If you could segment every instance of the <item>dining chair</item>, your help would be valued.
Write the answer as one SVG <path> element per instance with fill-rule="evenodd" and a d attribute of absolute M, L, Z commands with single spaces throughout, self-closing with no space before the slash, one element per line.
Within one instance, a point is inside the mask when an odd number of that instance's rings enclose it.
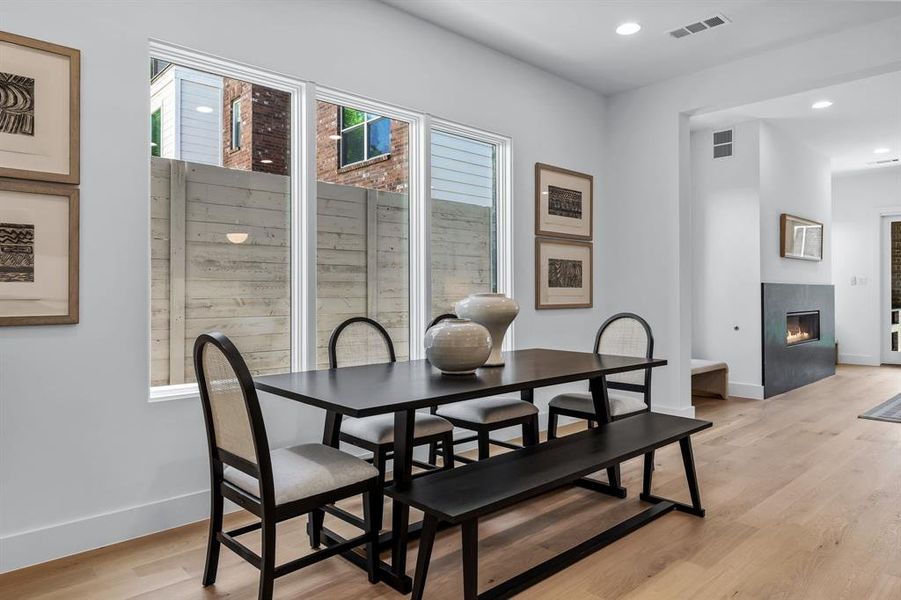
<path fill-rule="evenodd" d="M 594 353 L 637 357 L 652 358 L 654 342 L 650 326 L 645 320 L 636 314 L 624 312 L 611 316 L 601 325 L 596 335 L 594 347 Z M 606 376 L 609 402 L 608 411 L 612 421 L 650 411 L 651 402 L 651 368 Z M 591 393 L 571 392 L 557 395 L 549 402 L 548 425 L 548 439 L 555 439 L 557 435 L 558 419 L 560 415 L 587 420 L 589 427 L 594 427 L 598 418 L 595 412 Z"/>
<path fill-rule="evenodd" d="M 537 444 L 539 437 L 538 408 L 531 402 L 516 397 L 490 397 L 468 400 L 431 408 L 432 413 L 449 421 L 455 427 L 475 432 L 474 435 L 455 440 L 455 444 L 477 441 L 479 461 L 490 456 L 490 444 L 512 449 L 516 449 Z M 489 434 L 493 431 L 514 426 L 522 426 L 523 446 L 500 440 L 492 439 Z M 437 317 L 429 324 L 430 328 L 445 319 L 458 318 L 454 313 L 445 313 Z M 438 444 L 430 446 L 430 462 L 437 453 Z M 461 462 L 475 462 L 466 457 L 455 456 Z"/>
<path fill-rule="evenodd" d="M 387 362 L 396 363 L 395 345 L 383 325 L 367 317 L 352 317 L 339 324 L 331 334 L 328 345 L 329 361 L 330 368 Z M 346 443 L 372 452 L 372 461 L 379 474 L 378 502 L 381 507 L 386 474 L 386 463 L 393 457 L 394 443 L 394 413 L 361 418 L 345 418 L 340 421 L 339 440 Z M 442 460 L 441 469 L 450 469 L 454 467 L 453 444 L 453 425 L 447 420 L 433 414 L 416 412 L 414 424 L 414 446 L 440 444 L 442 448 Z M 314 511 L 311 515 L 310 530 L 311 546 L 318 547 L 324 511 Z M 438 469 L 436 458 L 427 463 L 414 459 L 413 464 L 428 471 Z M 344 519 L 354 522 L 355 516 L 334 507 L 328 507 L 325 511 L 334 513 Z M 342 337 L 351 341 L 342 345 Z"/>
<path fill-rule="evenodd" d="M 200 335 L 195 341 L 193 355 L 207 435 L 211 484 L 211 510 L 206 560 L 202 583 L 207 587 L 215 582 L 218 568 L 220 545 L 224 545 L 260 570 L 259 600 L 270 600 L 276 578 L 365 544 L 369 582 L 377 582 L 378 539 L 383 510 L 379 503 L 379 472 L 368 463 L 332 447 L 321 444 L 306 444 L 270 450 L 259 402 L 249 370 L 234 344 L 221 332 Z M 276 525 L 281 522 L 308 513 L 321 506 L 357 495 L 362 493 L 364 509 L 364 533 L 322 550 L 279 565 L 275 565 Z M 223 503 L 226 498 L 258 517 L 259 521 L 227 532 L 223 530 Z M 237 540 L 238 536 L 261 529 L 263 549 L 259 555 Z"/>

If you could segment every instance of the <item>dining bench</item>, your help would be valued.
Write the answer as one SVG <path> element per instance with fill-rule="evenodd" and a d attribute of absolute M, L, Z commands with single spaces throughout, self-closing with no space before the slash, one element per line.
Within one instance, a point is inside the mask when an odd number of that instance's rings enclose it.
<path fill-rule="evenodd" d="M 425 515 L 413 585 L 413 600 L 422 600 L 434 538 L 440 522 L 461 526 L 464 600 L 485 600 L 509 597 L 560 571 L 667 513 L 676 510 L 703 517 L 705 513 L 701 503 L 690 440 L 691 435 L 712 426 L 711 422 L 655 413 L 645 413 L 541 444 L 512 451 L 451 470 L 435 473 L 426 478 L 416 479 L 401 487 L 389 487 L 385 493 L 397 501 L 422 511 Z M 478 519 L 544 493 L 587 480 L 586 476 L 640 455 L 644 455 L 643 488 L 640 498 L 652 506 L 562 553 L 480 594 L 477 589 L 478 567 Z M 655 450 L 679 441 L 691 500 L 688 504 L 652 495 L 651 488 Z"/>

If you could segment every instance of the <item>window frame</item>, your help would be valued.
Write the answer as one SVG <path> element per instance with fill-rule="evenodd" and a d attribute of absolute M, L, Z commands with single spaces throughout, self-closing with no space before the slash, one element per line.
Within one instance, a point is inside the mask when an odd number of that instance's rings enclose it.
<path fill-rule="evenodd" d="M 391 156 L 391 135 L 390 124 L 391 118 L 379 113 L 371 113 L 367 111 L 359 109 L 354 106 L 342 105 L 336 105 L 338 109 L 338 133 L 341 138 L 339 141 L 338 164 L 339 169 L 353 167 L 374 159 Z M 385 119 L 389 121 L 389 149 L 385 152 L 374 155 L 369 155 L 369 125 L 381 119 Z M 362 127 L 363 135 L 363 159 L 345 164 L 344 160 L 345 137 L 348 132 Z M 347 108 L 364 113 L 364 120 L 360 123 L 346 127 L 344 125 L 344 109 Z M 371 116 L 374 118 L 366 118 Z"/>
<path fill-rule="evenodd" d="M 231 113 L 230 117 L 231 121 L 230 149 L 234 151 L 242 149 L 241 140 L 241 136 L 243 132 L 241 117 L 242 102 L 240 97 L 232 100 L 231 105 Z M 237 114 L 235 109 L 237 106 Z"/>

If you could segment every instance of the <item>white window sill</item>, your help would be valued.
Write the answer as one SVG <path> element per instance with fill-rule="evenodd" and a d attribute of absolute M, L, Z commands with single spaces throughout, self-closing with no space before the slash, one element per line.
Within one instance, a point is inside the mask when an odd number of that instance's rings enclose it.
<path fill-rule="evenodd" d="M 185 399 L 199 398 L 199 390 L 196 383 L 185 384 L 151 387 L 149 391 L 149 401 L 151 403 Z"/>

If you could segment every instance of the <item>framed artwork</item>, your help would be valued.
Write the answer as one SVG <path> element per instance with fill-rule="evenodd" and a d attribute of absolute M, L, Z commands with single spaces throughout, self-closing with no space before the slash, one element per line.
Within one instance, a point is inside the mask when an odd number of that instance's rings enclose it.
<path fill-rule="evenodd" d="M 535 235 L 590 241 L 592 237 L 593 201 L 593 176 L 540 163 L 535 164 L 535 211 Z"/>
<path fill-rule="evenodd" d="M 589 308 L 593 306 L 592 277 L 592 244 L 588 242 L 542 238 L 536 238 L 535 254 L 536 258 L 536 309 L 569 308 Z"/>
<path fill-rule="evenodd" d="M 0 177 L 6 177 L 74 184 L 79 184 L 79 145 L 80 51 L 73 49 L 0 31 Z"/>
<path fill-rule="evenodd" d="M 813 261 L 821 261 L 823 257 L 824 228 L 822 223 L 787 214 L 782 214 L 780 220 L 780 257 Z"/>
<path fill-rule="evenodd" d="M 73 324 L 78 322 L 79 276 L 79 191 L 74 187 L 41 182 L 6 180 L 0 180 L 0 326 L 23 325 Z"/>

